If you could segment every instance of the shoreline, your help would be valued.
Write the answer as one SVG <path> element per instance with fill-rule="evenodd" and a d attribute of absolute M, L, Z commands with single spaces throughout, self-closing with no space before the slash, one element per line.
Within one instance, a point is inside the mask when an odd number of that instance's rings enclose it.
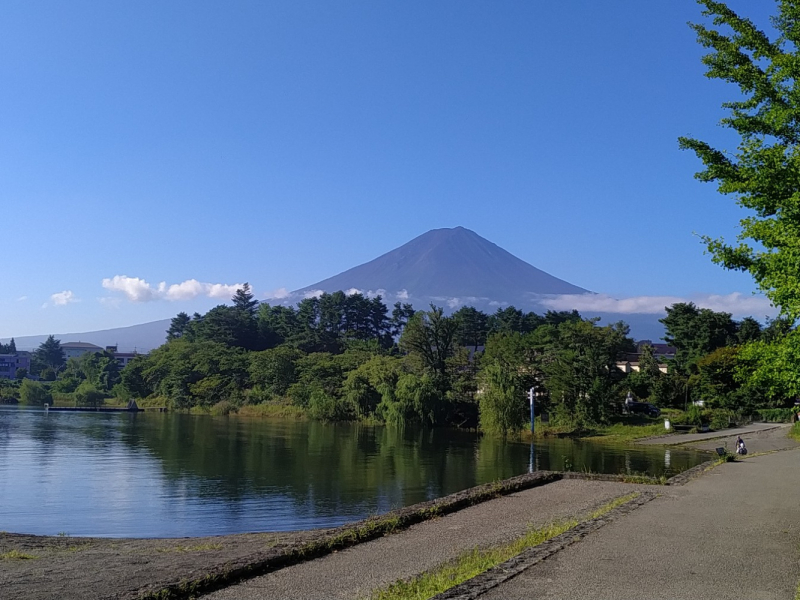
<path fill-rule="evenodd" d="M 476 486 L 444 497 L 403 508 L 336 528 L 282 533 L 249 533 L 197 538 L 89 538 L 0 533 L 0 584 L 12 599 L 32 598 L 57 599 L 97 597 L 129 600 L 187 598 L 218 589 L 279 569 L 323 556 L 381 537 L 406 530 L 413 525 L 422 523 L 509 495 L 565 480 L 577 480 L 625 483 L 625 476 L 569 472 L 563 473 L 549 471 L 524 474 L 503 481 Z M 701 475 L 715 461 L 710 461 L 675 476 L 667 485 L 681 485 L 690 479 Z M 662 485 L 661 480 L 638 478 L 627 483 Z M 62 589 L 62 582 L 78 576 L 80 581 Z M 40 561 L 46 561 L 49 568 L 43 569 Z M 14 595 L 13 589 L 25 590 Z"/>

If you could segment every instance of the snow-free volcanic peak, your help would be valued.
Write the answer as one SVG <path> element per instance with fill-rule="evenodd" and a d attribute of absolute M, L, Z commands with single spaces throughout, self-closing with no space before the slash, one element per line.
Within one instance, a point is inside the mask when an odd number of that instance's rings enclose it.
<path fill-rule="evenodd" d="M 511 304 L 526 302 L 539 295 L 568 294 L 582 294 L 588 291 L 551 275 L 529 264 L 472 231 L 462 227 L 433 229 L 373 260 L 296 291 L 301 294 L 317 290 L 328 292 L 355 289 L 365 291 L 385 290 L 389 301 L 397 291 L 406 290 L 411 298 L 482 299 Z"/>

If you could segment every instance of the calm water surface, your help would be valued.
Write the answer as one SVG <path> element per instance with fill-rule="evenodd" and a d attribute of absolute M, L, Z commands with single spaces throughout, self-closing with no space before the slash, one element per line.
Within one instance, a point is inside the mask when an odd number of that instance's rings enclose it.
<path fill-rule="evenodd" d="M 620 447 L 567 440 L 548 440 L 534 445 L 501 442 L 456 430 L 379 427 L 152 413 L 64 413 L 9 407 L 0 409 L 0 530 L 49 535 L 59 534 L 125 537 L 169 537 L 211 535 L 256 531 L 281 531 L 332 526 L 535 469 L 582 470 L 610 473 L 674 474 L 708 459 L 704 453 L 673 449 Z"/>

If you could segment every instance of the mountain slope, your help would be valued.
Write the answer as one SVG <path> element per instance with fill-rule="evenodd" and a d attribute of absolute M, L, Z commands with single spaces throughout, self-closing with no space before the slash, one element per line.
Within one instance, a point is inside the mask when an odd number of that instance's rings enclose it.
<path fill-rule="evenodd" d="M 461 227 L 450 229 L 438 229 L 432 230 L 373 260 L 296 291 L 301 294 L 319 290 L 327 292 L 354 289 L 366 291 L 384 289 L 390 296 L 405 289 L 412 298 L 478 298 L 510 303 L 518 302 L 536 295 L 565 294 L 582 294 L 588 291 L 551 275 L 529 264 L 472 231 Z"/>
<path fill-rule="evenodd" d="M 166 319 L 132 326 L 91 332 L 77 333 L 54 334 L 54 337 L 63 343 L 80 341 L 94 344 L 103 347 L 111 345 L 117 345 L 119 351 L 132 351 L 147 352 L 163 344 L 166 338 L 166 332 L 172 320 Z M 31 350 L 36 348 L 49 336 L 43 335 L 15 337 L 16 347 L 20 350 Z M 1 342 L 8 342 L 8 338 L 0 341 Z"/>

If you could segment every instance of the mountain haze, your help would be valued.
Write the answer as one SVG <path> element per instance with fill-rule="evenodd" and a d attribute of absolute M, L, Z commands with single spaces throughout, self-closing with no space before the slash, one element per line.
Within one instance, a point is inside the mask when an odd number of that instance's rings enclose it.
<path fill-rule="evenodd" d="M 404 290 L 412 298 L 480 299 L 513 304 L 540 295 L 590 293 L 584 289 L 553 276 L 529 264 L 472 231 L 461 227 L 449 229 L 434 229 L 373 260 L 296 291 L 297 295 L 319 291 L 330 292 L 355 289 L 365 292 L 383 290 L 388 294 L 387 299 Z"/>

